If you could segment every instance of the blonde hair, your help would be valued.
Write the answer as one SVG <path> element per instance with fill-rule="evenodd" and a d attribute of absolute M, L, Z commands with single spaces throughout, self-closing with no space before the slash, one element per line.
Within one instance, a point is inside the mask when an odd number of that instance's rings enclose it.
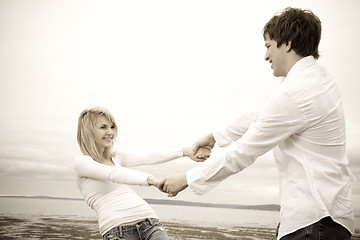
<path fill-rule="evenodd" d="M 95 107 L 93 108 L 84 110 L 80 115 L 78 119 L 77 140 L 80 147 L 81 152 L 85 155 L 92 157 L 95 161 L 99 162 L 103 162 L 104 159 L 102 153 L 99 152 L 95 140 L 94 135 L 94 131 L 97 119 L 101 116 L 104 116 L 115 126 L 114 131 L 114 140 L 117 135 L 117 126 L 114 118 L 110 112 L 106 109 L 102 107 Z M 104 150 L 111 155 L 112 153 L 112 147 Z"/>

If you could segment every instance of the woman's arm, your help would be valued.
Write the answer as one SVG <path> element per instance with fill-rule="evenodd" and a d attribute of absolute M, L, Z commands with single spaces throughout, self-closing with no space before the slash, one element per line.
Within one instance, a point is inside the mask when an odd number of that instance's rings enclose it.
<path fill-rule="evenodd" d="M 95 161 L 89 156 L 82 155 L 75 158 L 73 162 L 73 167 L 75 172 L 78 177 L 83 177 L 112 182 L 117 183 L 133 185 L 149 185 L 148 180 L 152 175 L 150 174 L 131 169 L 120 166 L 111 166 L 105 165 Z"/>
<path fill-rule="evenodd" d="M 114 160 L 121 164 L 122 166 L 126 166 L 128 167 L 142 165 L 158 164 L 166 162 L 183 157 L 188 157 L 193 160 L 198 162 L 206 160 L 210 155 L 211 149 L 206 147 L 200 148 L 197 154 L 193 154 L 192 147 L 184 147 L 178 150 L 171 151 L 135 152 L 118 152 L 116 157 Z M 203 158 L 197 158 L 200 154 Z"/>
<path fill-rule="evenodd" d="M 130 167 L 134 166 L 145 165 L 158 164 L 170 161 L 184 156 L 183 155 L 182 149 L 176 149 L 178 150 L 168 151 L 154 151 L 150 152 L 128 151 L 123 151 L 117 152 L 116 156 L 114 160 L 115 161 L 123 166 Z"/>

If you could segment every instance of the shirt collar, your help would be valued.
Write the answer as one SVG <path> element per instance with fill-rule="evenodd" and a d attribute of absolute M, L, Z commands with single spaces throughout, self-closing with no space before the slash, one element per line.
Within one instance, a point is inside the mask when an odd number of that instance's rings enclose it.
<path fill-rule="evenodd" d="M 296 75 L 303 70 L 308 67 L 316 63 L 316 61 L 314 57 L 312 56 L 308 56 L 306 57 L 305 57 L 296 62 L 292 68 L 290 70 L 284 80 L 291 78 L 291 77 Z"/>

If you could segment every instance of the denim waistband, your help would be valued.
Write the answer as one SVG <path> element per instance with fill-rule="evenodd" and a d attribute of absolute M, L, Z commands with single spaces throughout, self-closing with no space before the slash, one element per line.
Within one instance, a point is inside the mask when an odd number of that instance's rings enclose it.
<path fill-rule="evenodd" d="M 131 225 L 117 226 L 111 229 L 106 233 L 103 236 L 104 239 L 105 237 L 106 239 L 107 235 L 117 232 L 122 236 L 122 233 L 125 232 L 130 232 L 137 231 L 146 227 L 150 225 L 151 226 L 153 226 L 159 223 L 160 222 L 159 219 L 153 218 L 147 218 L 144 220 L 140 221 L 135 224 Z"/>

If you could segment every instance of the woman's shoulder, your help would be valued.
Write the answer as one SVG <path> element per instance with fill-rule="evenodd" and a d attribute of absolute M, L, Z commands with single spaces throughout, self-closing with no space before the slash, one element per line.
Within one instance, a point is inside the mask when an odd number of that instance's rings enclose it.
<path fill-rule="evenodd" d="M 93 160 L 90 156 L 82 154 L 80 155 L 75 156 L 74 161 L 89 160 Z"/>
<path fill-rule="evenodd" d="M 81 154 L 83 155 L 79 155 L 75 157 L 74 156 L 73 162 L 73 166 L 75 167 L 80 165 L 85 164 L 89 162 L 93 162 L 94 161 L 90 156 L 86 155 Z"/>
<path fill-rule="evenodd" d="M 122 150 L 117 150 L 113 152 L 112 157 L 114 161 L 115 162 L 119 165 L 124 166 L 126 166 L 128 160 L 133 158 L 137 156 L 138 156 L 133 150 L 125 149 L 120 149 Z"/>
<path fill-rule="evenodd" d="M 117 150 L 112 153 L 112 158 L 114 161 L 115 162 L 121 165 L 122 161 L 123 158 L 125 153 L 124 152 L 124 151 Z"/>

